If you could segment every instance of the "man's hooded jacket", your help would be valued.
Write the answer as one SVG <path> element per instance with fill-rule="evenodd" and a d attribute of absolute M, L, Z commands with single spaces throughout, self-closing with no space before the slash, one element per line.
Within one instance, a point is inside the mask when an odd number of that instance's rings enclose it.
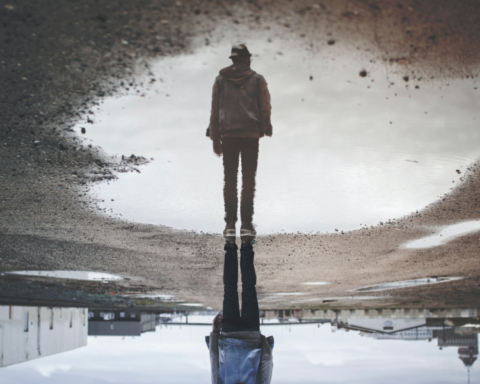
<path fill-rule="evenodd" d="M 215 141 L 225 137 L 243 137 L 258 138 L 272 135 L 272 128 L 270 120 L 271 111 L 270 96 L 264 77 L 246 66 L 232 65 L 221 70 L 215 81 L 213 88 L 211 116 L 210 121 L 210 138 Z"/>

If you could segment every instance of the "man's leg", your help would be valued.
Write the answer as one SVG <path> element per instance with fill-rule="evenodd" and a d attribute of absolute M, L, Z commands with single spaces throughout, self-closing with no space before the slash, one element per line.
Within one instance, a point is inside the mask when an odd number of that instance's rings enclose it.
<path fill-rule="evenodd" d="M 235 139 L 236 138 L 224 138 L 222 141 L 223 161 L 224 169 L 224 192 L 225 214 L 225 219 L 228 229 L 234 228 L 237 218 L 238 205 L 237 190 L 237 183 L 239 159 L 239 155 L 240 149 Z"/>
<path fill-rule="evenodd" d="M 237 250 L 238 248 L 236 244 L 227 242 L 224 248 L 225 252 L 223 281 L 224 283 L 223 317 L 222 322 L 222 332 L 232 332 L 237 330 L 241 322 L 239 310 L 239 304 L 237 287 L 238 281 L 238 261 Z"/>
<path fill-rule="evenodd" d="M 254 206 L 255 184 L 256 171 L 257 171 L 258 158 L 259 140 L 251 138 L 245 138 L 241 149 L 242 169 L 242 183 L 241 206 L 241 212 L 242 228 L 254 230 L 252 222 L 253 220 Z"/>
<path fill-rule="evenodd" d="M 260 326 L 259 321 L 259 309 L 255 284 L 256 286 L 256 275 L 254 265 L 254 254 L 252 244 L 242 244 L 241 251 L 241 260 L 240 260 L 242 280 L 242 311 L 241 318 L 243 326 L 249 330 L 258 331 Z"/>

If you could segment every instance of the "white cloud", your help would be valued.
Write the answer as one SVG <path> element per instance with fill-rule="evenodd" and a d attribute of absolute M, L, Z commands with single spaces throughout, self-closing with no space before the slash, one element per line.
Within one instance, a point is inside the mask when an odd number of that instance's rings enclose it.
<path fill-rule="evenodd" d="M 58 371 L 66 372 L 70 370 L 71 369 L 71 365 L 63 364 L 44 364 L 40 361 L 39 360 L 38 364 L 33 366 L 33 368 L 39 372 L 42 376 L 47 378 L 51 376 L 54 373 Z"/>
<path fill-rule="evenodd" d="M 341 355 L 334 353 L 309 352 L 307 352 L 304 354 L 308 361 L 312 364 L 316 365 L 333 366 L 340 366 L 345 364 L 344 356 L 346 355 Z"/>

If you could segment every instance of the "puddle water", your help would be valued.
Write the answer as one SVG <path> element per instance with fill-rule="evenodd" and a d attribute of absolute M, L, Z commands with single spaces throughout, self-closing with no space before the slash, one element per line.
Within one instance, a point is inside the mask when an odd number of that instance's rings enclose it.
<path fill-rule="evenodd" d="M 143 299 L 148 299 L 157 300 L 163 302 L 175 303 L 179 303 L 183 300 L 180 300 L 171 295 L 163 294 L 137 294 L 133 295 L 122 295 L 122 297 L 134 298 Z"/>
<path fill-rule="evenodd" d="M 392 75 L 383 66 L 367 68 L 367 77 L 360 77 L 361 65 L 351 60 L 323 60 L 321 54 L 307 53 L 292 44 L 268 43 L 262 38 L 247 45 L 254 54 L 252 68 L 265 76 L 272 98 L 273 137 L 260 139 L 254 221 L 259 233 L 286 232 L 318 232 L 353 229 L 399 217 L 424 207 L 456 186 L 465 168 L 480 155 L 478 121 L 480 117 L 479 99 L 471 79 L 452 81 L 448 86 L 412 80 L 408 82 Z M 223 162 L 213 154 L 210 140 L 204 136 L 209 120 L 212 84 L 220 69 L 229 65 L 230 42 L 220 48 L 207 48 L 194 54 L 164 59 L 152 66 L 158 88 L 144 93 L 105 100 L 93 118 L 95 125 L 80 123 L 75 129 L 81 136 L 102 147 L 108 154 L 144 156 L 155 160 L 140 169 L 141 173 L 121 173 L 116 181 L 97 185 L 92 190 L 101 207 L 128 220 L 165 225 L 178 228 L 219 233 L 223 230 Z M 85 135 L 80 134 L 81 127 L 88 127 Z"/>
<path fill-rule="evenodd" d="M 78 271 L 40 271 L 28 270 L 26 271 L 13 271 L 5 272 L 5 274 L 23 275 L 28 276 L 33 276 L 55 278 L 63 279 L 84 280 L 96 281 L 101 280 L 125 280 L 125 278 L 120 276 L 107 273 L 100 272 Z"/>
<path fill-rule="evenodd" d="M 215 311 L 196 311 L 144 312 L 134 308 L 116 309 L 59 308 L 27 306 L 0 306 L 0 369 L 3 383 L 34 382 L 74 382 L 157 383 L 159 377 L 171 383 L 211 383 L 210 363 L 205 338 L 210 332 Z M 407 308 L 385 309 L 363 309 L 353 308 L 341 310 L 267 310 L 262 313 L 261 322 L 262 333 L 274 338 L 273 357 L 274 361 L 273 376 L 276 383 L 318 383 L 320 376 L 322 382 L 388 383 L 417 382 L 423 377 L 429 382 L 479 382 L 480 372 L 478 362 L 478 310 L 474 308 L 432 309 Z"/>
<path fill-rule="evenodd" d="M 339 302 L 359 301 L 376 300 L 380 300 L 390 298 L 390 296 L 356 296 L 334 297 L 311 297 L 307 299 L 298 299 L 294 298 L 288 303 L 291 304 L 312 303 L 316 304 L 320 303 Z M 291 293 L 289 294 L 278 294 L 266 295 L 260 299 L 259 298 L 259 303 L 268 303 L 282 300 L 282 304 L 288 302 L 278 296 L 289 296 L 312 295 L 308 293 Z"/>
<path fill-rule="evenodd" d="M 480 231 L 480 221 L 476 220 L 449 226 L 438 233 L 434 235 L 412 241 L 405 245 L 406 248 L 427 248 L 441 245 L 446 243 L 456 238 L 470 233 L 476 231 Z"/>
<path fill-rule="evenodd" d="M 303 295 L 307 293 L 299 292 L 294 292 L 290 293 L 276 293 L 272 295 L 279 296 L 288 296 Z"/>
<path fill-rule="evenodd" d="M 335 303 L 333 302 L 343 303 L 353 301 L 363 301 L 378 300 L 387 299 L 391 296 L 346 296 L 344 297 L 328 297 L 318 298 L 320 297 L 298 300 L 292 301 L 291 304 L 314 303 L 312 304 L 327 303 Z"/>
<path fill-rule="evenodd" d="M 443 283 L 462 279 L 462 277 L 440 277 L 436 278 L 425 278 L 408 280 L 396 282 L 374 285 L 356 289 L 351 291 L 363 292 L 380 291 L 384 290 L 393 289 L 403 288 L 423 285 Z"/>

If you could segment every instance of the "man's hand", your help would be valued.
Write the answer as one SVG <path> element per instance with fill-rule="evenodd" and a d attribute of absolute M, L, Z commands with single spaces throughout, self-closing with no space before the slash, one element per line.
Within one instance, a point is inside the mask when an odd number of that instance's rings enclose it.
<path fill-rule="evenodd" d="M 222 320 L 222 316 L 223 315 L 219 314 L 214 318 L 213 322 L 212 327 L 214 331 L 220 331 L 221 327 Z"/>
<path fill-rule="evenodd" d="M 220 157 L 222 155 L 222 151 L 221 142 L 220 140 L 216 140 L 214 141 L 213 142 L 213 150 L 216 155 Z"/>
<path fill-rule="evenodd" d="M 272 125 L 271 125 L 266 129 L 265 134 L 265 135 L 271 137 L 272 135 Z"/>

